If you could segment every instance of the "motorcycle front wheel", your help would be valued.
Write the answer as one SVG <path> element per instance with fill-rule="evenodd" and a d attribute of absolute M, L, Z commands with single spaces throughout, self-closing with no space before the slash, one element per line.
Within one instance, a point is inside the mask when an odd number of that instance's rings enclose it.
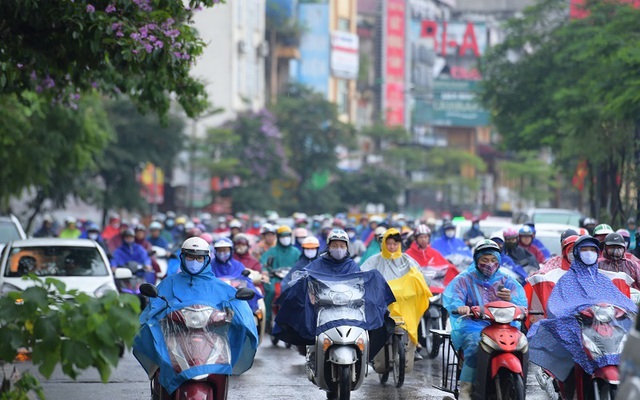
<path fill-rule="evenodd" d="M 502 395 L 502 399 L 497 400 L 524 400 L 526 391 L 522 377 L 520 374 L 509 371 L 504 369 L 499 372 L 499 376 L 500 392 Z M 496 380 L 496 385 L 498 382 Z"/>
<path fill-rule="evenodd" d="M 405 347 L 401 335 L 394 334 L 393 337 L 392 347 L 393 363 L 393 375 L 395 386 L 398 388 L 402 387 L 405 378 L 406 358 Z"/>
<path fill-rule="evenodd" d="M 423 332 L 425 336 L 423 346 L 429 358 L 432 359 L 436 358 L 439 354 L 440 344 L 439 336 L 438 336 L 431 332 L 431 329 L 439 328 L 434 324 L 435 320 L 429 317 L 422 317 L 425 318 L 425 326 L 426 332 Z"/>
<path fill-rule="evenodd" d="M 594 382 L 597 382 L 598 391 L 597 392 L 599 396 L 599 400 L 611 400 L 615 398 L 617 390 L 617 385 L 613 385 L 606 381 L 598 379 Z"/>
<path fill-rule="evenodd" d="M 339 373 L 338 392 L 338 400 L 350 400 L 351 384 L 351 370 L 349 365 L 341 365 Z"/>

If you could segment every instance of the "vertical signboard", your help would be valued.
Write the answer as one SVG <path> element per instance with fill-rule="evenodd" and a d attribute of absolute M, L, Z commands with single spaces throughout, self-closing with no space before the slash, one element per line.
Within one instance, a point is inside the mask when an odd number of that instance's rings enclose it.
<path fill-rule="evenodd" d="M 295 79 L 299 82 L 327 96 L 330 71 L 329 65 L 330 59 L 329 7 L 329 4 L 300 3 L 298 7 L 300 24 L 306 28 L 300 42 L 300 59 L 298 63 L 298 69 Z"/>
<path fill-rule="evenodd" d="M 386 19 L 385 28 L 386 32 L 385 51 L 385 63 L 384 67 L 385 71 L 385 106 L 386 122 L 387 126 L 404 126 L 405 101 L 404 97 L 405 41 L 405 0 L 387 0 L 386 7 Z"/>
<path fill-rule="evenodd" d="M 333 76 L 345 79 L 356 79 L 358 74 L 359 60 L 358 48 L 359 46 L 359 39 L 357 35 L 350 32 L 334 31 L 331 35 L 331 69 Z"/>

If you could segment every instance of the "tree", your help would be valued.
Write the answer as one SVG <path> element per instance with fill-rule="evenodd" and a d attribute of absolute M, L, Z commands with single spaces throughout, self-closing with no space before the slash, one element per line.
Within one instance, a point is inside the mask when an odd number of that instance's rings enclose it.
<path fill-rule="evenodd" d="M 23 188 L 30 188 L 34 196 L 30 204 L 32 212 L 28 218 L 27 229 L 46 200 L 52 201 L 54 207 L 61 206 L 69 196 L 85 199 L 90 199 L 92 192 L 86 183 L 96 166 L 95 160 L 113 136 L 113 132 L 109 124 L 100 99 L 97 95 L 87 95 L 78 101 L 78 108 L 74 110 L 57 104 L 43 101 L 34 93 L 24 93 L 30 100 L 28 104 L 19 102 L 15 95 L 0 96 L 0 114 L 13 113 L 14 117 L 9 124 L 0 127 L 0 159 L 6 160 L 5 166 L 0 172 L 3 188 L 0 204 L 6 209 L 10 195 L 21 195 Z"/>
<path fill-rule="evenodd" d="M 104 185 L 98 204 L 103 207 L 103 220 L 108 210 L 118 208 L 144 210 L 146 204 L 140 196 L 140 187 L 136 179 L 136 174 L 146 163 L 150 162 L 166 171 L 172 170 L 177 154 L 184 148 L 186 140 L 183 134 L 184 126 L 182 119 L 175 117 L 168 117 L 167 126 L 162 126 L 153 116 L 140 114 L 130 102 L 124 101 L 110 102 L 107 106 L 108 115 L 116 137 L 105 150 L 98 163 L 99 168 L 98 173 Z"/>
<path fill-rule="evenodd" d="M 29 279 L 34 281 L 35 285 L 21 292 L 12 292 L 0 298 L 0 362 L 11 363 L 19 353 L 19 349 L 28 349 L 33 363 L 44 377 L 50 377 L 56 366 L 60 365 L 64 374 L 75 379 L 80 371 L 93 367 L 98 369 L 103 382 L 107 382 L 111 372 L 111 368 L 117 366 L 123 346 L 130 347 L 138 330 L 139 299 L 132 295 L 109 292 L 99 299 L 73 290 L 68 290 L 61 281 L 51 278 L 42 279 L 30 274 Z M 23 382 L 4 394 L 5 388 L 0 389 L 0 399 L 13 394 L 12 399 L 28 399 L 26 392 L 33 389 L 38 393 L 39 384 L 32 375 L 27 374 L 22 377 Z M 44 400 L 44 394 L 39 390 L 39 398 Z"/>
<path fill-rule="evenodd" d="M 27 91 L 36 91 L 42 96 L 64 104 L 75 104 L 77 95 L 95 88 L 107 96 L 129 95 L 141 110 L 153 110 L 164 116 L 169 112 L 170 93 L 175 93 L 178 101 L 189 116 L 195 116 L 206 108 L 206 97 L 203 85 L 188 74 L 196 55 L 201 54 L 204 44 L 190 24 L 193 13 L 202 6 L 210 7 L 219 0 L 190 0 L 187 8 L 182 1 L 136 0 L 97 0 L 93 2 L 67 1 L 44 2 L 34 1 L 10 0 L 3 2 L 3 12 L 0 16 L 0 94 L 14 94 L 20 97 Z"/>
<path fill-rule="evenodd" d="M 362 207 L 368 204 L 382 204 L 388 210 L 393 210 L 397 208 L 397 197 L 403 191 L 406 186 L 405 178 L 398 172 L 379 166 L 368 166 L 354 172 L 341 172 L 338 179 L 335 184 L 335 190 L 338 194 L 340 202 L 343 206 L 351 206 Z"/>
<path fill-rule="evenodd" d="M 640 114 L 640 96 L 632 89 L 640 79 L 640 57 L 633 45 L 640 34 L 640 27 L 637 23 L 640 11 L 629 6 L 615 2 L 588 2 L 589 16 L 579 20 L 565 19 L 566 2 L 559 0 L 545 0 L 525 11 L 522 18 L 512 20 L 506 25 L 507 35 L 505 42 L 491 49 L 483 58 L 482 69 L 486 79 L 482 99 L 485 105 L 493 111 L 493 121 L 504 138 L 506 147 L 516 150 L 535 150 L 550 146 L 558 165 L 576 165 L 579 160 L 588 160 L 591 214 L 598 217 L 601 207 L 612 217 L 611 223 L 621 222 L 628 212 L 621 203 L 620 189 L 624 184 L 621 179 L 637 182 L 636 166 L 640 163 L 630 151 L 629 144 L 635 142 L 635 117 Z M 574 169 L 564 169 L 568 179 L 573 173 Z"/>
<path fill-rule="evenodd" d="M 326 193 L 332 189 L 327 187 L 330 177 L 337 172 L 337 161 L 336 146 L 351 147 L 354 141 L 354 132 L 351 126 L 339 121 L 336 107 L 321 95 L 304 86 L 294 84 L 289 86 L 273 107 L 273 111 L 282 134 L 287 156 L 287 164 L 294 174 L 296 179 L 292 181 L 285 197 L 286 211 L 292 212 L 299 208 L 311 212 L 323 212 L 334 205 L 327 202 L 330 197 L 337 201 L 337 196 L 331 196 Z"/>

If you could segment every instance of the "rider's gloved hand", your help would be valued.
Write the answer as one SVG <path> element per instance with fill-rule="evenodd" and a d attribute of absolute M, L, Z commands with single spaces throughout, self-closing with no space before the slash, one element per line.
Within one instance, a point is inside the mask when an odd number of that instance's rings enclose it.
<path fill-rule="evenodd" d="M 457 308 L 457 313 L 460 315 L 469 315 L 471 312 L 471 308 L 468 306 L 461 306 Z"/>

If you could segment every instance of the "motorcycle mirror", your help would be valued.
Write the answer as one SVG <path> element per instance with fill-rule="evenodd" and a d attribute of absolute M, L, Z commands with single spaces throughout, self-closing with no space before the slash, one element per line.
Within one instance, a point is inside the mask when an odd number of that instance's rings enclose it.
<path fill-rule="evenodd" d="M 241 300 L 247 301 L 252 299 L 256 296 L 254 290 L 247 288 L 241 288 L 239 289 L 238 289 L 235 295 L 235 298 Z"/>
<path fill-rule="evenodd" d="M 251 272 L 250 270 L 246 269 L 244 269 L 241 274 L 242 276 L 246 277 L 250 276 Z"/>
<path fill-rule="evenodd" d="M 140 293 L 147 297 L 153 298 L 157 298 L 158 296 L 158 291 L 156 286 L 152 284 L 148 283 L 145 283 L 140 285 Z"/>

